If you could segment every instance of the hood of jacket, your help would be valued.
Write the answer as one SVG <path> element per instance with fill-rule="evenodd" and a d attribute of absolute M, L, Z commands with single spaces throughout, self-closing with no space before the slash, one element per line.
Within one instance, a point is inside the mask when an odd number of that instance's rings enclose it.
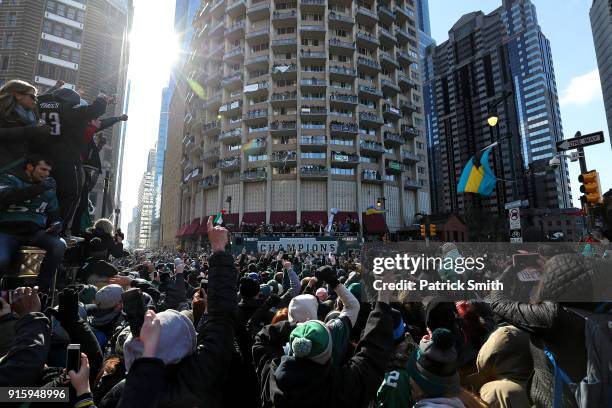
<path fill-rule="evenodd" d="M 273 404 L 277 407 L 293 406 L 292 407 L 300 406 L 306 407 L 319 406 L 322 401 L 327 401 L 327 391 L 330 386 L 332 381 L 331 368 L 330 364 L 322 365 L 307 359 L 288 356 L 284 356 L 271 377 L 270 382 L 270 394 Z"/>
<path fill-rule="evenodd" d="M 417 402 L 414 406 L 414 408 L 465 408 L 465 406 L 461 400 L 457 397 L 449 398 L 445 398 L 436 398 L 424 399 Z"/>

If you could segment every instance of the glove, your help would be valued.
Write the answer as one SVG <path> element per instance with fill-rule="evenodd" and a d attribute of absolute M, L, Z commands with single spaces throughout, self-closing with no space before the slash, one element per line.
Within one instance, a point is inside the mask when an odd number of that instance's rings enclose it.
<path fill-rule="evenodd" d="M 316 270 L 315 275 L 316 278 L 325 282 L 329 285 L 332 290 L 334 288 L 340 283 L 334 270 L 330 266 L 326 265 L 321 267 Z"/>
<path fill-rule="evenodd" d="M 126 114 L 124 114 L 120 116 L 120 120 L 123 121 L 127 121 L 128 119 L 128 115 Z"/>
<path fill-rule="evenodd" d="M 54 178 L 50 177 L 47 177 L 40 182 L 40 184 L 43 188 L 45 191 L 58 189 L 57 188 L 57 184 Z"/>

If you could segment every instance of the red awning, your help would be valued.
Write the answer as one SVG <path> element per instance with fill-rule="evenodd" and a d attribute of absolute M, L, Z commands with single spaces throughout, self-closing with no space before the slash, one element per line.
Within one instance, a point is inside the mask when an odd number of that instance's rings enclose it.
<path fill-rule="evenodd" d="M 265 212 L 248 212 L 243 214 L 242 223 L 256 224 L 260 224 L 265 222 L 265 218 L 266 214 Z"/>
<path fill-rule="evenodd" d="M 323 224 L 327 224 L 327 217 L 328 219 L 327 213 L 322 211 L 320 212 L 313 212 L 303 211 L 301 214 L 301 222 L 304 223 L 307 221 L 310 221 L 314 223 L 322 222 Z"/>
<path fill-rule="evenodd" d="M 196 235 L 207 235 L 207 227 L 208 217 L 204 217 L 206 218 L 203 218 L 196 232 Z"/>
<path fill-rule="evenodd" d="M 181 237 L 184 233 L 185 230 L 188 225 L 187 223 L 179 228 L 177 232 L 176 237 Z"/>
<path fill-rule="evenodd" d="M 387 228 L 384 216 L 384 214 L 376 214 L 366 215 L 366 213 L 363 213 L 363 222 L 365 230 L 369 234 L 382 234 L 387 232 Z"/>
<path fill-rule="evenodd" d="M 239 219 L 239 215 L 238 213 L 234 213 L 230 214 L 225 213 L 222 215 L 224 226 L 230 231 L 238 231 L 239 229 L 239 224 L 238 226 Z M 233 226 L 228 226 L 230 224 Z"/>
<path fill-rule="evenodd" d="M 200 225 L 200 218 L 196 218 L 192 220 L 192 221 L 185 230 L 183 234 L 185 236 L 189 236 L 194 235 L 197 231 Z"/>
<path fill-rule="evenodd" d="M 358 216 L 356 212 L 338 212 L 334 217 L 334 222 L 341 223 L 345 221 L 345 220 L 349 218 L 358 219 Z"/>
<path fill-rule="evenodd" d="M 297 215 L 295 211 L 278 211 L 276 212 L 271 212 L 270 217 L 270 223 L 275 224 L 283 222 L 287 224 L 294 225 L 297 223 Z"/>

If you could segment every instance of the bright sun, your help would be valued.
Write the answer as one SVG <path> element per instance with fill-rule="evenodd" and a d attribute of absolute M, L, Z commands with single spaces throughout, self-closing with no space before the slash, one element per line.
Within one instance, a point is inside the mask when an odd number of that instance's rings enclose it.
<path fill-rule="evenodd" d="M 178 59 L 180 51 L 179 37 L 172 31 L 168 30 L 161 30 L 157 27 L 150 25 L 139 27 L 135 25 L 130 35 L 130 65 L 136 75 L 156 81 L 162 78 L 168 79 L 173 65 Z"/>

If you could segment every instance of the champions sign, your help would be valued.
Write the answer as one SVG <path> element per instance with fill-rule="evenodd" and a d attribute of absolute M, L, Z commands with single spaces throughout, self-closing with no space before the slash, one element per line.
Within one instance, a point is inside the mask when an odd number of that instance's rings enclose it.
<path fill-rule="evenodd" d="M 301 252 L 328 253 L 336 253 L 338 249 L 338 242 L 334 240 L 322 240 L 315 238 L 302 237 L 298 238 L 286 238 L 282 237 L 276 240 L 257 240 L 257 252 L 261 253 L 277 251 L 293 252 L 297 250 Z"/>

